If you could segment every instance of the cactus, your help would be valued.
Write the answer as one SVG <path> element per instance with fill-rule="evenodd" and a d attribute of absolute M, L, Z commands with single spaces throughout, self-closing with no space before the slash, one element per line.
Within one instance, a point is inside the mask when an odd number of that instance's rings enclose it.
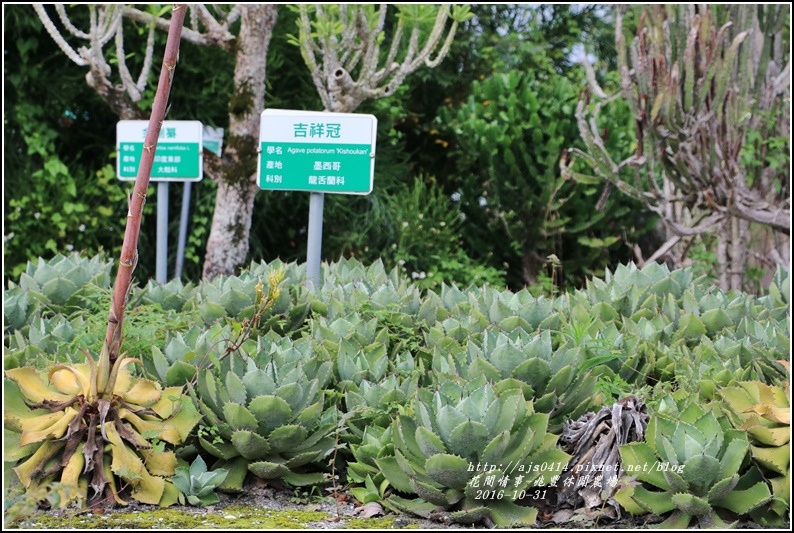
<path fill-rule="evenodd" d="M 616 163 L 598 129 L 596 118 L 602 107 L 611 100 L 597 84 L 593 70 L 586 64 L 591 89 L 577 106 L 576 117 L 586 150 L 572 149 L 600 179 L 642 203 L 666 220 L 669 241 L 658 251 L 680 265 L 686 253 L 680 238 L 714 232 L 728 245 L 717 246 L 716 276 L 722 289 L 740 289 L 748 255 L 747 247 L 737 243 L 749 238 L 749 222 L 756 222 L 788 234 L 790 227 L 790 197 L 787 172 L 768 167 L 788 167 L 787 150 L 773 150 L 771 146 L 788 143 L 790 123 L 789 79 L 785 57 L 774 43 L 782 37 L 791 12 L 789 6 L 729 6 L 682 4 L 644 6 L 637 11 L 637 35 L 627 44 L 623 26 L 623 7 L 616 10 L 616 41 L 621 82 L 621 102 L 628 104 L 636 124 L 636 153 Z M 593 181 L 569 167 L 564 172 L 585 184 Z M 591 103 L 593 94 L 599 99 Z"/>

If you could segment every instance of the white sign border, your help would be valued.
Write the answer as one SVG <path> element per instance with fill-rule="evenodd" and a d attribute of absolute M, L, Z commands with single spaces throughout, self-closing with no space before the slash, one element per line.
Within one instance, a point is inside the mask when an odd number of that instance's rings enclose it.
<path fill-rule="evenodd" d="M 370 114 L 346 113 L 338 113 L 319 111 L 289 110 L 269 108 L 264 110 L 260 116 L 260 130 L 259 143 L 257 149 L 257 184 L 261 184 L 261 166 L 262 162 L 261 149 L 262 142 L 295 142 L 308 144 L 312 142 L 292 139 L 280 141 L 269 140 L 263 141 L 266 116 L 283 117 L 298 116 L 302 118 L 316 117 L 321 120 L 326 120 L 330 117 L 346 117 L 367 118 L 371 120 L 370 159 L 370 181 L 369 190 L 365 192 L 361 191 L 352 192 L 346 191 L 315 189 L 265 189 L 260 187 L 260 189 L 272 192 L 294 192 L 317 193 L 339 194 L 365 196 L 371 194 L 374 188 L 374 177 L 376 150 L 377 126 L 377 117 Z"/>
<path fill-rule="evenodd" d="M 197 120 L 165 120 L 161 126 L 161 132 L 166 128 L 175 124 L 179 125 L 198 124 L 199 164 L 199 176 L 191 178 L 175 177 L 171 178 L 159 177 L 154 177 L 150 176 L 150 182 L 162 182 L 166 183 L 187 182 L 199 182 L 203 180 L 203 132 L 204 124 Z M 130 126 L 134 123 L 143 123 L 144 129 L 148 128 L 149 121 L 145 120 L 122 120 L 117 122 L 116 129 L 116 177 L 121 181 L 134 182 L 138 177 L 121 177 L 120 166 L 121 166 L 120 145 L 122 141 L 119 136 L 121 124 L 124 123 Z M 158 145 L 169 143 L 158 139 Z M 124 142 L 140 142 L 138 141 L 130 141 L 125 139 Z M 192 143 L 195 141 L 179 141 L 183 143 L 188 142 Z M 137 167 L 140 168 L 140 160 Z"/>

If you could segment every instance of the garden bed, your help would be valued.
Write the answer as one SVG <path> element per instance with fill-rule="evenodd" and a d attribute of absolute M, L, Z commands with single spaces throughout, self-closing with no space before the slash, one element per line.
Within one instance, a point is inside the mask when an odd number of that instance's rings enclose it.
<path fill-rule="evenodd" d="M 342 494 L 338 497 L 312 497 L 284 489 L 280 490 L 264 487 L 252 487 L 241 495 L 221 495 L 219 504 L 203 507 L 176 505 L 166 508 L 132 502 L 127 506 L 96 507 L 79 511 L 73 510 L 40 510 L 26 518 L 7 525 L 9 529 L 215 529 L 222 530 L 243 529 L 466 529 L 472 526 L 418 518 L 410 515 L 389 513 L 368 518 L 360 518 L 361 506 L 352 497 Z M 660 520 L 646 517 L 635 518 L 627 515 L 617 520 L 605 520 L 572 511 L 555 515 L 543 515 L 533 528 L 591 528 L 632 529 L 645 527 Z"/>
<path fill-rule="evenodd" d="M 550 298 L 475 287 L 443 286 L 440 292 L 422 291 L 396 272 L 347 260 L 327 267 L 320 291 L 307 291 L 301 265 L 256 265 L 240 275 L 191 285 L 151 283 L 131 293 L 123 356 L 111 364 L 106 351 L 89 357 L 105 314 L 107 265 L 101 259 L 60 258 L 31 267 L 5 294 L 5 462 L 28 489 L 10 514 L 45 528 L 50 518 L 108 527 L 111 520 L 185 520 L 215 528 L 258 521 L 265 527 L 521 527 L 638 528 L 661 522 L 673 527 L 783 526 L 789 518 L 790 428 L 788 277 L 780 272 L 764 297 L 721 291 L 686 270 L 669 271 L 660 265 L 622 267 L 579 291 Z M 386 517 L 366 516 L 353 502 L 386 512 Z M 60 511 L 35 513 L 36 502 L 44 500 Z M 105 508 L 112 501 L 132 501 L 127 507 Z M 337 497 L 323 492 L 335 478 Z M 87 505 L 88 511 L 75 512 L 70 504 Z"/>
<path fill-rule="evenodd" d="M 330 497 L 304 502 L 296 501 L 295 492 L 260 487 L 251 489 L 240 495 L 221 495 L 219 504 L 201 508 L 177 505 L 165 508 L 131 502 L 129 506 L 104 507 L 82 510 L 40 511 L 25 519 L 6 525 L 8 529 L 214 529 L 222 530 L 243 529 L 443 529 L 469 529 L 473 527 L 418 518 L 414 516 L 390 513 L 370 518 L 358 518 L 356 514 L 359 504 L 348 497 L 342 497 L 338 503 Z M 566 510 L 551 514 L 541 514 L 533 529 L 645 529 L 661 522 L 661 518 L 649 515 L 636 517 L 626 514 L 618 520 L 608 520 L 579 511 Z M 743 520 L 736 523 L 736 529 L 764 529 L 751 521 Z"/>

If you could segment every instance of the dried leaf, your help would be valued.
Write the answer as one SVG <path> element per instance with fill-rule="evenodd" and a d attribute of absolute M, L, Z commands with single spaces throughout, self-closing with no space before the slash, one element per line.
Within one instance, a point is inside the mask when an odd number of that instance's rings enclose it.
<path fill-rule="evenodd" d="M 554 523 L 559 524 L 565 523 L 570 521 L 574 514 L 574 511 L 571 509 L 563 509 L 557 512 L 550 518 Z"/>
<path fill-rule="evenodd" d="M 634 396 L 629 396 L 610 406 L 605 406 L 597 413 L 588 413 L 582 416 L 578 420 L 566 422 L 561 439 L 567 446 L 567 450 L 572 456 L 566 472 L 561 476 L 560 483 L 562 487 L 558 493 L 558 505 L 568 505 L 577 509 L 583 506 L 587 509 L 605 508 L 612 504 L 610 498 L 617 488 L 608 485 L 610 478 L 619 477 L 622 471 L 618 450 L 621 445 L 631 442 L 642 441 L 648 421 L 648 415 L 644 403 Z M 567 479 L 573 479 L 573 484 L 566 484 Z M 580 485 L 580 477 L 585 477 Z"/>
<path fill-rule="evenodd" d="M 332 495 L 332 496 L 337 502 L 341 503 L 345 503 L 349 501 L 350 497 L 346 494 L 338 492 Z"/>
<path fill-rule="evenodd" d="M 357 516 L 363 518 L 369 518 L 377 516 L 381 516 L 386 515 L 382 507 L 379 503 L 375 502 L 371 502 L 364 505 L 353 510 L 350 514 L 350 516 Z"/>

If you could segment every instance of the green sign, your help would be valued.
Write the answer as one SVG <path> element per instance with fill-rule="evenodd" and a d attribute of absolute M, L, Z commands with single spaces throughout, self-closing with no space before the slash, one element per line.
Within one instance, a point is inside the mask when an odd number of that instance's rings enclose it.
<path fill-rule="evenodd" d="M 372 191 L 374 174 L 375 138 L 377 119 L 371 115 L 332 113 L 315 113 L 272 109 L 262 112 L 260 137 L 261 141 L 258 168 L 259 184 L 261 189 L 353 194 L 368 194 Z"/>
<path fill-rule="evenodd" d="M 151 181 L 200 181 L 203 176 L 202 135 L 202 124 L 197 121 L 164 121 L 160 131 L 151 174 Z M 144 145 L 144 140 L 149 121 L 120 121 L 117 125 L 117 174 L 120 180 L 136 180 Z"/>

